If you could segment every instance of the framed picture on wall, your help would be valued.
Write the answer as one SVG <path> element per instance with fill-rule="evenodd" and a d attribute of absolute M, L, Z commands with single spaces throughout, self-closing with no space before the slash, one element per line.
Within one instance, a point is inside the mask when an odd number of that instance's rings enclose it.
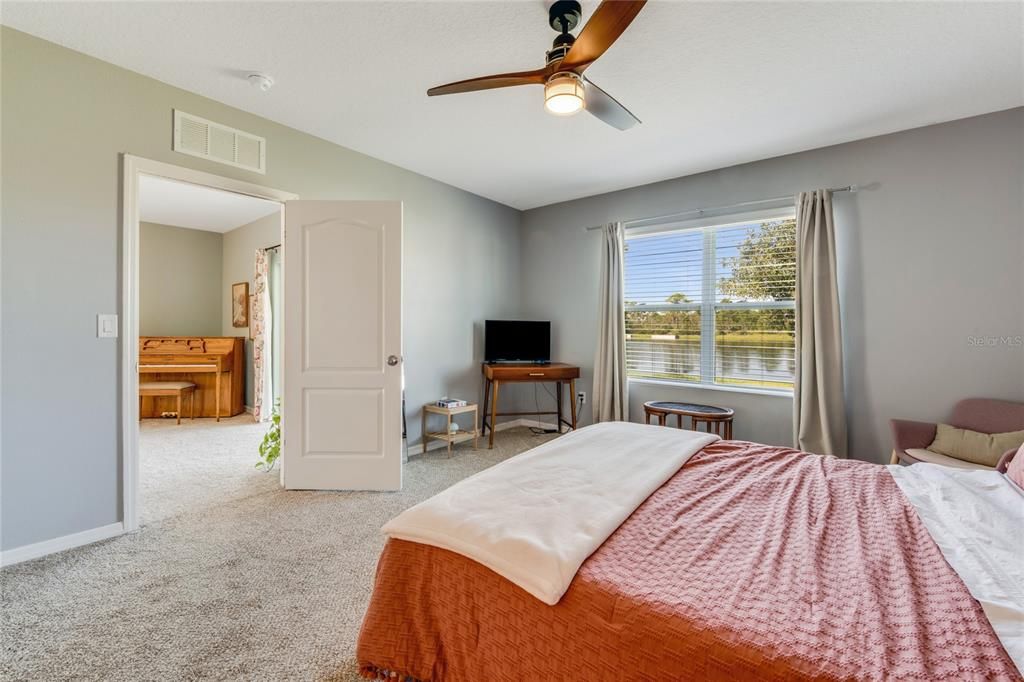
<path fill-rule="evenodd" d="M 240 328 L 249 326 L 249 282 L 240 282 L 232 285 L 231 289 L 232 299 L 232 323 L 233 327 Z"/>

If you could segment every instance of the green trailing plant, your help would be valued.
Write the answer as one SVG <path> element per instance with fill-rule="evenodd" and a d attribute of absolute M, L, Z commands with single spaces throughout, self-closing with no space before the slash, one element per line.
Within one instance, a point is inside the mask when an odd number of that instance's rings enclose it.
<path fill-rule="evenodd" d="M 260 461 L 256 463 L 256 467 L 266 472 L 271 471 L 280 455 L 281 446 L 280 411 L 280 400 L 275 402 L 270 421 L 271 424 L 262 441 L 259 447 L 259 453 Z"/>

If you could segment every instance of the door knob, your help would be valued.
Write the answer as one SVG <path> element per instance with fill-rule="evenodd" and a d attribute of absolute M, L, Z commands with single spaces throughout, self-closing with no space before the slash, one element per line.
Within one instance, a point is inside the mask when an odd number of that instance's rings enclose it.
<path fill-rule="evenodd" d="M 401 357 L 394 355 L 390 355 L 387 359 L 387 364 L 390 366 L 394 366 L 398 365 L 401 361 Z"/>

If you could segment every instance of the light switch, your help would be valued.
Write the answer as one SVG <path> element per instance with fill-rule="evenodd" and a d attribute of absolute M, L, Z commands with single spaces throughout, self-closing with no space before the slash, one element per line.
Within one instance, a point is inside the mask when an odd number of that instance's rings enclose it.
<path fill-rule="evenodd" d="M 118 315 L 114 314 L 97 314 L 97 337 L 102 338 L 116 338 L 118 335 Z"/>

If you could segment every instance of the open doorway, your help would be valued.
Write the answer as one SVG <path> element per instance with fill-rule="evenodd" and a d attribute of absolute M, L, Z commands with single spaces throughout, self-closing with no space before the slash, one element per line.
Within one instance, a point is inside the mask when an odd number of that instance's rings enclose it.
<path fill-rule="evenodd" d="M 125 411 L 134 417 L 125 423 L 125 519 L 127 530 L 206 508 L 236 496 L 249 494 L 256 487 L 277 485 L 277 476 L 265 476 L 255 469 L 259 447 L 282 389 L 282 270 L 283 202 L 293 195 L 154 162 L 126 157 L 126 192 L 125 354 L 135 358 L 125 382 Z"/>
<path fill-rule="evenodd" d="M 123 158 L 123 225 L 122 359 L 123 512 L 125 532 L 139 528 L 140 474 L 140 415 L 162 421 L 172 417 L 177 431 L 185 427 L 192 396 L 174 396 L 174 409 L 147 407 L 139 398 L 140 375 L 163 373 L 163 367 L 141 371 L 143 338 L 140 334 L 140 187 L 149 176 L 274 202 L 282 209 L 276 219 L 281 249 L 280 270 L 273 269 L 275 243 L 254 248 L 253 270 L 265 272 L 261 286 L 251 280 L 249 295 L 279 291 L 284 323 L 280 333 L 253 331 L 253 419 L 272 412 L 275 373 L 282 401 L 280 485 L 291 490 L 395 490 L 401 488 L 402 240 L 402 205 L 400 201 L 299 200 L 294 194 L 125 154 Z M 222 290 L 229 284 L 229 297 L 222 310 L 222 326 L 244 316 L 245 291 L 232 285 L 244 283 L 222 274 Z M 223 387 L 212 391 L 214 425 L 225 418 L 215 401 L 226 400 Z M 188 350 L 189 338 L 167 340 L 168 351 Z M 266 369 L 262 382 L 254 376 L 260 355 Z M 156 339 L 148 350 L 158 352 L 165 340 Z M 216 358 L 206 358 L 202 365 L 216 364 Z M 196 354 L 210 348 L 198 343 Z M 278 373 L 271 367 L 277 354 Z M 273 476 L 260 479 L 269 485 Z M 181 498 L 180 489 L 170 493 Z"/>
<path fill-rule="evenodd" d="M 252 489 L 255 456 L 281 388 L 276 366 L 281 358 L 275 332 L 282 314 L 280 294 L 281 203 L 146 174 L 139 178 L 139 521 L 143 525 L 222 502 L 226 498 Z"/>

